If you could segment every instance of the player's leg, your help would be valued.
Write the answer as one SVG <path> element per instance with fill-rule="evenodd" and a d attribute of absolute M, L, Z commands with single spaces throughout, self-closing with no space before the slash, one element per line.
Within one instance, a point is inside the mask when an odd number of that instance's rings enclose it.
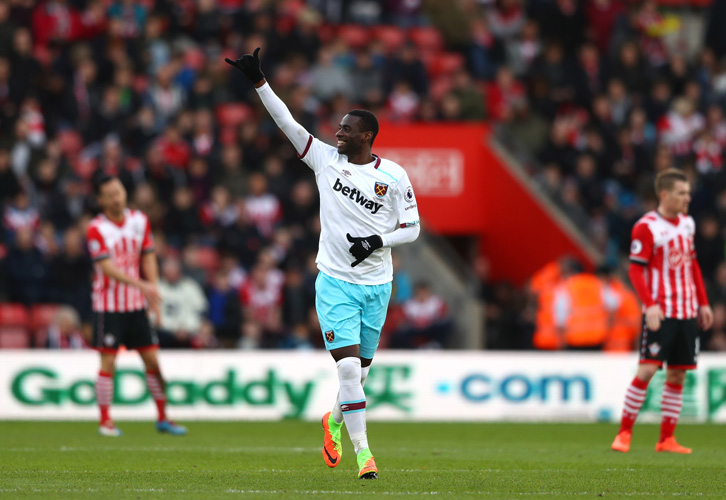
<path fill-rule="evenodd" d="M 167 398 L 166 397 L 166 384 L 161 372 L 158 359 L 158 349 L 154 348 L 140 349 L 139 353 L 145 365 L 147 386 L 151 395 L 155 402 L 158 412 L 158 419 L 156 425 L 157 431 L 177 435 L 184 435 L 188 433 L 186 428 L 171 421 L 167 418 L 166 411 Z"/>
<path fill-rule="evenodd" d="M 332 354 L 337 366 L 339 382 L 342 380 L 341 371 L 346 374 L 350 371 L 345 369 L 353 359 L 359 365 L 357 383 L 362 394 L 360 362 L 359 357 L 361 307 L 351 295 L 355 286 L 330 277 L 320 272 L 316 282 L 316 309 L 326 348 Z M 342 424 L 345 420 L 350 435 L 352 424 L 354 429 L 357 424 L 349 422 L 350 418 L 346 418 L 341 408 L 341 402 L 350 401 L 351 390 L 348 386 L 346 378 L 346 385 L 339 383 L 339 391 L 336 400 L 337 408 L 323 416 L 324 440 L 322 455 L 325 463 L 330 467 L 336 467 L 340 462 L 342 454 L 341 431 Z"/>
<path fill-rule="evenodd" d="M 673 325 L 670 320 L 664 320 L 659 331 L 649 331 L 644 321 L 641 339 L 640 363 L 636 375 L 627 389 L 624 402 L 620 428 L 616 437 L 612 444 L 612 449 L 616 451 L 625 452 L 629 451 L 633 427 L 642 406 L 646 398 L 648 384 L 657 371 L 662 367 L 664 356 L 663 342 L 669 338 Z"/>
<path fill-rule="evenodd" d="M 381 332 L 386 318 L 388 305 L 392 289 L 392 283 L 361 287 L 360 291 L 364 294 L 361 301 L 363 311 L 361 319 L 361 341 L 360 348 L 361 370 L 361 390 L 376 351 L 379 344 Z M 369 447 L 368 447 L 367 432 L 364 436 L 365 440 L 359 449 L 356 449 L 360 478 L 377 478 L 378 470 L 374 459 Z M 360 412 L 363 418 L 365 432 L 365 405 Z"/>
<path fill-rule="evenodd" d="M 123 433 L 115 426 L 110 414 L 110 410 L 114 393 L 115 359 L 119 346 L 119 325 L 116 313 L 94 313 L 92 346 L 100 352 L 100 366 L 95 385 L 96 399 L 100 414 L 99 427 L 99 433 L 104 436 L 117 437 Z"/>
<path fill-rule="evenodd" d="M 115 425 L 110 415 L 110 409 L 114 393 L 114 381 L 116 353 L 108 352 L 104 353 L 102 352 L 100 356 L 101 360 L 101 365 L 95 385 L 96 398 L 100 413 L 99 432 L 103 436 L 117 437 L 123 434 Z"/>
<path fill-rule="evenodd" d="M 682 453 L 691 453 L 692 449 L 684 447 L 677 443 L 674 434 L 679 418 L 683 401 L 683 389 L 686 378 L 686 371 L 695 368 L 699 345 L 696 319 L 678 321 L 679 328 L 675 339 L 674 348 L 667 361 L 666 381 L 664 387 L 661 400 L 661 412 L 662 416 L 660 437 L 656 447 L 656 451 Z"/>
<path fill-rule="evenodd" d="M 158 338 L 155 331 L 151 325 L 145 310 L 126 313 L 127 322 L 125 336 L 125 344 L 127 348 L 138 350 L 145 367 L 147 387 L 157 407 L 158 417 L 156 427 L 159 432 L 164 432 L 174 435 L 183 435 L 187 433 L 186 428 L 171 421 L 167 418 L 166 411 L 167 400 L 166 395 L 166 384 L 161 372 L 158 357 Z"/>
<path fill-rule="evenodd" d="M 340 445 L 340 435 L 343 424 L 343 413 L 340 408 L 340 390 L 339 390 L 332 410 L 323 415 L 323 428 L 325 431 L 325 440 L 331 442 L 328 448 L 333 447 L 343 448 Z M 371 365 L 372 359 L 361 358 L 361 366 L 360 385 L 365 388 L 366 380 L 371 369 Z M 336 467 L 341 461 L 337 458 L 331 457 L 329 451 L 326 455 L 324 444 L 323 450 L 325 462 L 330 467 Z M 338 449 L 338 457 L 342 451 L 342 449 Z"/>
<path fill-rule="evenodd" d="M 660 437 L 655 449 L 660 452 L 691 453 L 692 449 L 681 446 L 677 443 L 675 439 L 674 433 L 679 417 L 682 406 L 683 394 L 683 385 L 685 381 L 686 371 L 682 369 L 667 368 L 666 379 L 661 400 L 661 412 L 662 418 L 661 422 Z"/>
<path fill-rule="evenodd" d="M 368 442 L 366 427 L 366 416 L 365 412 L 366 398 L 361 381 L 362 375 L 362 365 L 360 355 L 360 346 L 356 345 L 331 350 L 331 354 L 336 362 L 339 381 L 340 408 L 356 455 L 359 468 L 359 477 L 365 479 L 377 479 L 377 469 Z"/>

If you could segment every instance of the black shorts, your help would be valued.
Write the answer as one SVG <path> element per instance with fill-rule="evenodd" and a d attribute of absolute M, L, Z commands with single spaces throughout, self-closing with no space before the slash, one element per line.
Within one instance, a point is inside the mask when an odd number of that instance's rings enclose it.
<path fill-rule="evenodd" d="M 101 352 L 115 353 L 122 344 L 128 349 L 143 350 L 159 347 L 157 335 L 150 323 L 146 310 L 128 312 L 94 312 L 92 347 Z"/>
<path fill-rule="evenodd" d="M 656 331 L 649 331 L 644 320 L 641 338 L 640 363 L 654 363 L 662 367 L 665 362 L 668 368 L 681 369 L 695 369 L 697 364 L 697 358 L 699 350 L 699 339 L 697 319 L 678 319 L 666 318 L 661 323 L 660 329 Z"/>

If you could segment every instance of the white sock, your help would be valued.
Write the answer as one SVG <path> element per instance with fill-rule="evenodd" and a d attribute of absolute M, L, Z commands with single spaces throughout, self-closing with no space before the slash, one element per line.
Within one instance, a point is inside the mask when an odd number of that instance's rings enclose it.
<path fill-rule="evenodd" d="M 342 412 L 340 408 L 340 393 L 339 391 L 332 411 L 332 415 L 334 420 L 337 424 L 342 424 L 344 420 Z M 370 364 L 369 366 L 361 368 L 361 386 L 363 386 L 370 370 Z"/>
<path fill-rule="evenodd" d="M 339 393 L 341 411 L 351 440 L 354 446 L 356 455 L 363 449 L 368 448 L 366 429 L 365 410 L 366 400 L 361 382 L 362 372 L 360 358 L 346 357 L 337 362 L 337 367 L 340 386 Z"/>

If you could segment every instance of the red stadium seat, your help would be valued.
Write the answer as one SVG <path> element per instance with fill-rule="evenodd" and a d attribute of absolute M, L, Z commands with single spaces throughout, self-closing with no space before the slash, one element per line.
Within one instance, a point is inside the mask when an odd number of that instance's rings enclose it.
<path fill-rule="evenodd" d="M 24 305 L 15 303 L 2 303 L 0 306 L 0 327 L 19 327 L 26 328 L 29 324 L 28 310 Z"/>
<path fill-rule="evenodd" d="M 53 321 L 60 307 L 58 304 L 41 304 L 31 307 L 30 312 L 29 326 L 32 331 L 36 331 L 40 329 L 47 329 Z"/>
<path fill-rule="evenodd" d="M 238 126 L 245 121 L 250 119 L 252 115 L 252 111 L 250 107 L 242 103 L 223 103 L 216 106 L 215 113 L 220 127 L 234 127 Z"/>
<path fill-rule="evenodd" d="M 407 37 L 405 31 L 396 26 L 381 25 L 373 28 L 373 37 L 381 41 L 388 52 L 396 52 L 406 41 Z"/>
<path fill-rule="evenodd" d="M 416 27 L 409 30 L 409 37 L 420 50 L 425 51 L 438 51 L 444 49 L 444 39 L 438 29 L 431 27 Z"/>
<path fill-rule="evenodd" d="M 370 32 L 366 28 L 356 25 L 348 24 L 350 25 L 341 25 L 338 29 L 337 36 L 345 41 L 348 46 L 353 49 L 358 49 L 368 44 L 371 36 Z"/>
<path fill-rule="evenodd" d="M 427 57 L 425 61 L 427 72 L 431 78 L 435 78 L 441 76 L 451 75 L 456 71 L 464 67 L 465 62 L 463 56 L 457 53 L 442 52 L 437 54 L 433 54 L 431 57 Z"/>
<path fill-rule="evenodd" d="M 28 331 L 22 327 L 0 327 L 0 349 L 26 349 L 30 347 L 30 336 Z"/>

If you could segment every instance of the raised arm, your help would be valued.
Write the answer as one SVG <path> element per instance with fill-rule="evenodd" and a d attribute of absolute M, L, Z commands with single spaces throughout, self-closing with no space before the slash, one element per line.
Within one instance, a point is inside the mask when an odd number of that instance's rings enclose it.
<path fill-rule="evenodd" d="M 303 155 L 309 143 L 311 135 L 303 126 L 296 122 L 286 105 L 272 90 L 260 68 L 259 46 L 252 55 L 246 54 L 239 59 L 233 61 L 225 57 L 226 62 L 241 71 L 253 84 L 264 105 L 277 125 L 290 140 L 299 155 Z"/>

